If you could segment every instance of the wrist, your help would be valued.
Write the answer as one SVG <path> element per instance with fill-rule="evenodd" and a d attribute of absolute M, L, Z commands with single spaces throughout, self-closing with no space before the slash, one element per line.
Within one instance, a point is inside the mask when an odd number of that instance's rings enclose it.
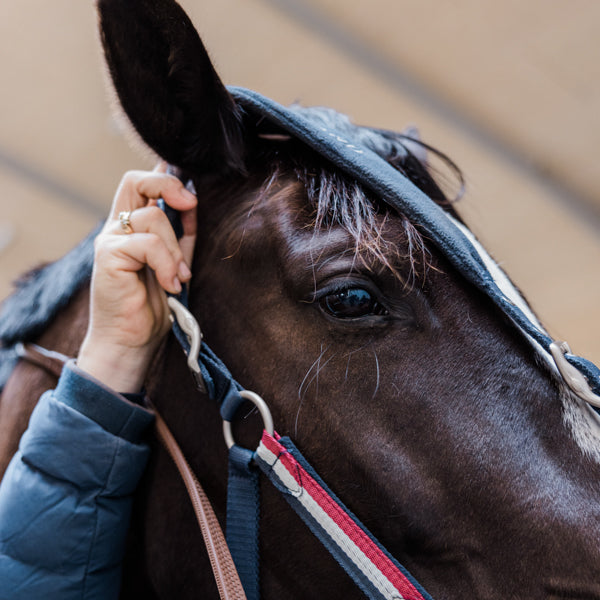
<path fill-rule="evenodd" d="M 81 347 L 77 360 L 77 367 L 118 393 L 138 393 L 142 388 L 148 368 L 154 354 L 154 348 L 145 347 L 141 348 L 137 347 L 133 348 L 91 339 L 86 337 Z"/>

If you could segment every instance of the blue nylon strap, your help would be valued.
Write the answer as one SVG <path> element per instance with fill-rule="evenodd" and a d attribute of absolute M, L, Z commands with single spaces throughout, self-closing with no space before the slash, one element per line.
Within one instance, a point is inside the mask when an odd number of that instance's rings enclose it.
<path fill-rule="evenodd" d="M 203 380 L 209 397 L 220 406 L 222 417 L 227 420 L 232 420 L 236 411 L 243 401 L 239 393 L 243 388 L 233 377 L 225 365 L 203 341 L 198 359 Z M 164 211 L 170 222 L 178 239 L 184 234 L 178 211 L 169 207 L 161 197 L 157 202 L 157 206 Z M 172 325 L 173 332 L 186 354 L 191 350 L 186 335 L 176 321 Z M 178 299 L 187 309 L 188 305 L 188 287 L 184 285 L 181 293 L 177 295 L 167 294 Z"/>
<path fill-rule="evenodd" d="M 259 526 L 260 506 L 259 477 L 260 471 L 253 463 L 253 452 L 239 446 L 235 445 L 230 448 L 229 455 L 229 473 L 227 495 L 227 509 L 226 540 L 235 564 L 248 600 L 259 600 L 260 596 L 259 565 Z"/>
<path fill-rule="evenodd" d="M 343 171 L 376 193 L 386 202 L 419 226 L 460 273 L 495 302 L 498 307 L 547 351 L 552 340 L 535 326 L 499 289 L 473 245 L 448 217 L 444 211 L 413 183 L 374 152 L 363 146 L 355 146 L 335 132 L 310 121 L 297 111 L 283 106 L 253 91 L 237 87 L 229 87 L 229 91 L 245 110 L 267 119 L 302 141 Z M 600 369 L 584 358 L 568 354 L 566 359 L 584 374 L 595 393 L 600 395 Z"/>
<path fill-rule="evenodd" d="M 159 198 L 157 201 L 157 207 L 164 211 L 171 225 L 178 240 L 183 236 L 183 226 L 180 218 L 179 211 L 167 205 L 163 198 Z"/>
<path fill-rule="evenodd" d="M 248 600 L 260 600 L 259 564 L 259 517 L 260 513 L 259 470 L 253 463 L 253 452 L 235 445 L 229 450 L 229 470 L 227 494 L 226 540 Z M 236 381 L 223 363 L 206 344 L 202 341 L 198 361 L 206 391 L 210 398 L 218 403 L 222 417 L 231 422 L 243 400 L 239 393 L 243 388 Z M 163 199 L 159 199 L 158 206 L 165 212 L 179 240 L 183 233 L 179 213 L 167 206 Z M 186 334 L 175 319 L 172 325 L 173 333 L 187 355 L 191 349 Z M 179 295 L 167 294 L 178 299 L 187 309 L 188 305 L 188 290 L 186 284 Z"/>

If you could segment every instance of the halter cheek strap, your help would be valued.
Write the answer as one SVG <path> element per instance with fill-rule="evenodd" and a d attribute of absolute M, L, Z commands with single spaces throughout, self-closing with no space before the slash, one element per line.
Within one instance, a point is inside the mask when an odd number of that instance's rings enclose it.
<path fill-rule="evenodd" d="M 187 356 L 187 361 L 199 391 L 207 393 L 210 398 L 218 404 L 223 419 L 232 421 L 237 410 L 244 401 L 239 392 L 244 388 L 234 378 L 225 365 L 202 340 L 202 333 L 196 319 L 188 310 L 188 290 L 185 284 L 178 295 L 167 293 L 169 306 L 171 310 L 172 329 L 175 336 Z M 166 214 L 178 238 L 182 237 L 183 231 L 178 212 L 167 205 L 162 198 L 156 203 Z"/>

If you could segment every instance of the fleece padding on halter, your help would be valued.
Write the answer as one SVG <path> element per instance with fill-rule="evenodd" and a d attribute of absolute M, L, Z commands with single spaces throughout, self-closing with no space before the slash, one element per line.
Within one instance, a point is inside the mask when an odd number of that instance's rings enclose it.
<path fill-rule="evenodd" d="M 344 172 L 374 192 L 386 203 L 407 217 L 415 225 L 419 227 L 462 275 L 490 298 L 528 337 L 534 340 L 547 354 L 553 340 L 501 291 L 477 250 L 447 213 L 407 178 L 381 157 L 366 146 L 353 143 L 337 132 L 307 118 L 297 109 L 285 107 L 253 91 L 237 87 L 229 87 L 230 92 L 247 113 L 266 119 L 275 124 L 285 132 L 301 140 Z M 600 395 L 600 371 L 591 361 L 567 353 L 566 359 L 583 374 L 594 392 Z"/>

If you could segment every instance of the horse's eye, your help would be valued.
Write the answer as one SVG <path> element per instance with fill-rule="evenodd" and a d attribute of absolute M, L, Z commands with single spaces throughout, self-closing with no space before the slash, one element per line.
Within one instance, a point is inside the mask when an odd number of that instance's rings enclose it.
<path fill-rule="evenodd" d="M 378 302 L 373 297 L 370 292 L 362 288 L 348 288 L 335 291 L 319 299 L 322 308 L 334 317 L 342 319 L 349 319 L 363 317 L 369 315 L 387 315 L 388 311 Z"/>

